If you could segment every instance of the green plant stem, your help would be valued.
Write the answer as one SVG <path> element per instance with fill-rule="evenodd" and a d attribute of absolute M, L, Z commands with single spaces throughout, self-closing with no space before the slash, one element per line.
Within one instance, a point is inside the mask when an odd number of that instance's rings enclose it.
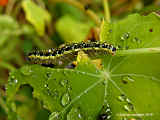
<path fill-rule="evenodd" d="M 0 61 L 0 66 L 5 68 L 11 71 L 15 70 L 16 68 L 10 64 L 4 61 Z"/>
<path fill-rule="evenodd" d="M 99 26 L 100 26 L 101 22 L 99 18 L 93 11 L 88 9 L 86 10 L 85 11 L 84 5 L 83 5 L 79 2 L 75 0 L 49 0 L 52 2 L 63 2 L 71 5 L 77 8 L 83 12 L 88 16 Z"/>
<path fill-rule="evenodd" d="M 110 10 L 109 9 L 108 0 L 103 0 L 103 3 L 105 16 L 106 21 L 110 23 L 111 21 Z"/>
<path fill-rule="evenodd" d="M 128 55 L 141 54 L 147 54 L 160 53 L 160 48 L 139 48 L 137 49 L 124 50 L 120 50 L 116 52 L 116 55 L 121 55 L 119 56 L 124 55 Z"/>

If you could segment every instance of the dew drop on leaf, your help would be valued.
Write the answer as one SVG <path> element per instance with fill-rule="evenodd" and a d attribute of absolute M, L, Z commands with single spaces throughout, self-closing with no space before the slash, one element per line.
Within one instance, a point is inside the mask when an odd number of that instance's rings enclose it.
<path fill-rule="evenodd" d="M 44 87 L 47 88 L 48 88 L 48 84 L 45 84 Z"/>
<path fill-rule="evenodd" d="M 106 120 L 107 119 L 107 115 L 105 114 L 101 114 L 99 118 L 99 120 Z"/>
<path fill-rule="evenodd" d="M 73 90 L 72 89 L 70 86 L 66 89 L 69 91 Z"/>
<path fill-rule="evenodd" d="M 127 110 L 125 111 L 129 112 L 134 110 L 134 108 L 133 104 L 129 103 L 126 105 L 124 105 L 124 110 Z"/>
<path fill-rule="evenodd" d="M 18 81 L 14 75 L 11 76 L 11 81 L 9 83 L 10 85 L 14 83 L 15 84 L 19 83 L 18 82 Z"/>
<path fill-rule="evenodd" d="M 123 94 L 119 96 L 118 97 L 117 99 L 121 102 L 124 102 L 126 100 L 126 96 Z"/>
<path fill-rule="evenodd" d="M 128 103 L 128 106 L 131 111 L 135 110 L 134 109 L 134 105 L 132 103 Z"/>
<path fill-rule="evenodd" d="M 17 78 L 16 80 L 15 78 L 14 83 L 16 83 L 17 85 L 18 81 Z"/>
<path fill-rule="evenodd" d="M 110 104 L 104 104 L 102 109 L 101 112 L 101 113 L 98 118 L 100 118 L 97 120 L 111 120 L 111 116 L 112 114 L 111 109 L 109 105 Z"/>
<path fill-rule="evenodd" d="M 123 41 L 128 39 L 130 35 L 129 34 L 131 33 L 128 32 L 126 33 L 124 33 L 121 37 L 122 42 Z"/>
<path fill-rule="evenodd" d="M 134 82 L 134 80 L 131 76 L 127 75 L 128 76 L 124 76 L 122 77 L 122 81 L 125 85 L 126 84 L 129 82 Z"/>
<path fill-rule="evenodd" d="M 142 42 L 139 38 L 135 37 L 134 37 L 132 41 L 133 42 L 139 44 Z"/>
<path fill-rule="evenodd" d="M 21 68 L 21 70 L 20 70 L 22 74 L 27 76 L 31 75 L 32 71 L 30 67 L 28 66 L 24 66 L 26 67 Z"/>
<path fill-rule="evenodd" d="M 52 97 L 53 95 L 55 99 L 57 98 L 59 93 L 58 92 L 55 88 L 52 93 Z"/>
<path fill-rule="evenodd" d="M 63 87 L 67 85 L 68 81 L 69 80 L 62 80 L 61 82 L 60 80 L 60 85 Z"/>
<path fill-rule="evenodd" d="M 131 101 L 129 98 L 126 98 L 126 101 L 128 104 L 132 102 Z"/>
<path fill-rule="evenodd" d="M 47 72 L 46 75 L 47 78 L 50 78 L 51 76 L 51 72 Z"/>
<path fill-rule="evenodd" d="M 61 99 L 61 103 L 63 106 L 67 106 L 65 105 L 69 104 L 70 100 L 70 96 L 69 93 L 65 93 L 62 97 Z"/>
<path fill-rule="evenodd" d="M 67 115 L 67 120 L 84 120 L 83 116 L 80 110 L 81 109 L 75 108 L 73 107 Z"/>
<path fill-rule="evenodd" d="M 124 105 L 123 107 L 125 111 L 126 110 L 128 112 L 130 112 L 131 111 L 128 105 Z"/>
<path fill-rule="evenodd" d="M 59 113 L 58 112 L 54 112 L 50 115 L 50 119 L 48 120 L 61 120 L 60 116 L 59 118 Z"/>

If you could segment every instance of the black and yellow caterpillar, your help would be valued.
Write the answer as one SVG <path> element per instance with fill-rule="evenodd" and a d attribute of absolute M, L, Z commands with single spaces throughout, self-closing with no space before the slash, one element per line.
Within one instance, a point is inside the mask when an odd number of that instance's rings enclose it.
<path fill-rule="evenodd" d="M 95 59 L 99 57 L 99 56 L 112 54 L 113 55 L 114 55 L 116 51 L 116 47 L 110 44 L 97 42 L 80 42 L 82 43 L 77 43 L 67 44 L 58 48 L 53 48 L 45 50 L 37 50 L 30 52 L 27 56 L 28 60 L 32 63 L 35 64 L 40 64 L 45 66 L 54 67 L 64 67 L 66 66 L 70 63 L 76 60 L 77 56 L 79 51 L 83 51 L 85 53 L 91 58 Z"/>

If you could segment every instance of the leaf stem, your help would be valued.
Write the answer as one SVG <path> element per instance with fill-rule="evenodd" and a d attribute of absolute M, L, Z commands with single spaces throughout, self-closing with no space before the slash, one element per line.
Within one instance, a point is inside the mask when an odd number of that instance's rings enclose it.
<path fill-rule="evenodd" d="M 83 12 L 93 20 L 96 24 L 96 25 L 100 26 L 101 21 L 100 20 L 98 16 L 91 10 L 87 9 L 86 11 L 84 5 L 79 2 L 75 0 L 50 0 L 50 2 L 63 2 L 71 5 L 77 8 Z"/>
<path fill-rule="evenodd" d="M 103 3 L 105 16 L 106 21 L 110 23 L 111 21 L 111 17 L 108 3 L 108 0 L 103 0 Z"/>
<path fill-rule="evenodd" d="M 116 55 L 127 55 L 140 54 L 147 54 L 160 53 L 160 48 L 140 48 L 136 49 L 124 50 L 120 50 L 116 52 Z"/>

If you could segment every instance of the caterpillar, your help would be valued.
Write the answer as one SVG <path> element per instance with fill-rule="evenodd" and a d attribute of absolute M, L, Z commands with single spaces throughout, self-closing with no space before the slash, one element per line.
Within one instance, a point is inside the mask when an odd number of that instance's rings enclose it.
<path fill-rule="evenodd" d="M 74 61 L 75 61 L 79 51 L 83 51 L 86 54 L 91 58 L 95 58 L 95 59 L 99 57 L 99 56 L 112 54 L 113 55 L 114 55 L 116 51 L 116 47 L 110 44 L 97 42 L 80 42 L 82 43 L 77 43 L 67 44 L 58 48 L 53 48 L 45 50 L 37 50 L 30 52 L 27 56 L 27 58 L 31 63 L 36 64 L 40 64 L 45 66 L 54 67 L 64 67 L 66 66 L 70 63 Z"/>

